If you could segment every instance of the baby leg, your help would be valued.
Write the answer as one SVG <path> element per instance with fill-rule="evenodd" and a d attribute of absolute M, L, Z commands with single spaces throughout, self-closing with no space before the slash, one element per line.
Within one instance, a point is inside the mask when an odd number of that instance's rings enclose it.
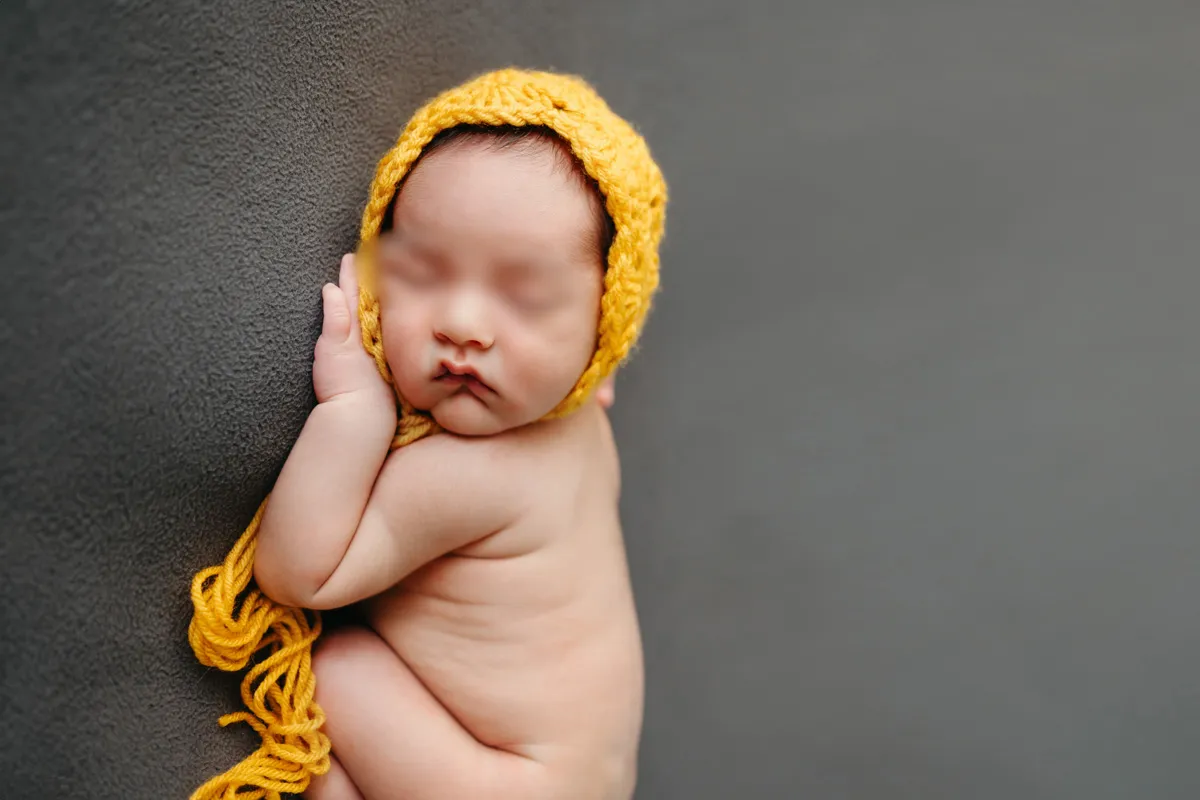
<path fill-rule="evenodd" d="M 545 796 L 546 777 L 542 765 L 518 755 L 489 747 L 476 740 L 434 697 L 381 637 L 366 628 L 348 628 L 331 633 L 315 650 L 313 666 L 317 681 L 317 701 L 327 715 L 326 730 L 347 780 L 367 800 L 535 800 Z M 314 783 L 318 793 L 327 787 Z M 324 800 L 324 794 L 309 795 Z"/>

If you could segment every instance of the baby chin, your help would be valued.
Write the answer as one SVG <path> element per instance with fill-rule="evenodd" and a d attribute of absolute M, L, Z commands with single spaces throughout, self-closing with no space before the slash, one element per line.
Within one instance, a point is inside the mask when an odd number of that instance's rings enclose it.
<path fill-rule="evenodd" d="M 480 436 L 493 435 L 517 426 L 494 411 L 482 400 L 466 389 L 461 389 L 434 404 L 429 412 L 436 422 L 447 431 L 464 436 Z"/>

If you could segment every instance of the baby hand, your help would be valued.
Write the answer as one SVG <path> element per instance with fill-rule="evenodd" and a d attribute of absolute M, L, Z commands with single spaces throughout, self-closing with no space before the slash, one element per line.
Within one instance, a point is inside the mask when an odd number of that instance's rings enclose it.
<path fill-rule="evenodd" d="M 609 375 L 597 388 L 595 394 L 596 399 L 601 408 L 606 409 L 610 409 L 613 405 L 615 401 L 615 379 L 613 375 Z"/>
<path fill-rule="evenodd" d="M 338 285 L 330 283 L 322 288 L 323 310 L 323 324 L 320 336 L 316 344 L 313 371 L 314 388 L 319 403 L 325 403 L 335 398 L 358 397 L 394 410 L 395 399 L 391 389 L 378 371 L 375 360 L 363 347 L 358 317 L 358 289 L 353 255 L 347 254 L 342 259 Z"/>

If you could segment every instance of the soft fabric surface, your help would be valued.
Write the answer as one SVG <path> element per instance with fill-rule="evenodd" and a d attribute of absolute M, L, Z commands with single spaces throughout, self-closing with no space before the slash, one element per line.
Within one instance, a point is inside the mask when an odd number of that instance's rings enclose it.
<path fill-rule="evenodd" d="M 615 421 L 624 459 L 624 510 L 646 641 L 649 689 L 639 798 L 1193 798 L 1200 794 L 1197 624 L 1200 335 L 1195 132 L 1200 129 L 1200 7 L 1185 3 L 1014 3 L 532 2 L 46 2 L 0 5 L 0 249 L 4 274 L 0 459 L 0 794 L 7 798 L 179 798 L 253 748 L 250 731 L 217 729 L 217 716 L 236 707 L 236 678 L 200 668 L 185 642 L 190 576 L 223 556 L 268 490 L 308 410 L 320 288 L 353 240 L 375 162 L 422 99 L 480 70 L 510 64 L 581 72 L 647 136 L 673 190 L 659 297 L 638 356 L 619 380 Z"/>

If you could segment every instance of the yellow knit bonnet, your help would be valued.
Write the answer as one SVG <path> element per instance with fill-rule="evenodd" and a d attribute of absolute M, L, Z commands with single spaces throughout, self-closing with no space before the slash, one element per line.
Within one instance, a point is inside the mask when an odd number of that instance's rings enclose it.
<path fill-rule="evenodd" d="M 664 226 L 666 185 L 643 139 L 584 81 L 572 76 L 507 69 L 485 74 L 437 96 L 412 117 L 396 144 L 379 162 L 361 224 L 359 253 L 366 269 L 358 307 L 365 348 L 372 353 L 385 379 L 392 380 L 381 346 L 379 304 L 370 289 L 370 255 L 398 187 L 430 141 L 438 134 L 459 125 L 547 126 L 561 137 L 600 190 L 616 233 L 609 251 L 596 348 L 591 361 L 572 390 L 548 416 L 561 416 L 577 409 L 591 393 L 629 354 L 639 335 L 659 281 L 658 249 Z M 405 444 L 437 429 L 431 418 L 413 409 L 400 397 L 400 418 L 396 444 Z"/>
<path fill-rule="evenodd" d="M 595 353 L 574 387 L 548 416 L 562 416 L 580 408 L 597 386 L 628 356 L 637 341 L 659 282 L 659 246 L 663 233 L 667 194 L 664 179 L 641 136 L 579 77 L 507 68 L 481 75 L 432 99 L 415 113 L 396 143 L 379 161 L 361 223 L 359 249 L 362 271 L 359 308 L 364 347 L 372 354 L 383 377 L 392 380 L 382 348 L 379 303 L 372 290 L 371 254 L 398 186 L 437 133 L 461 125 L 508 126 L 546 126 L 561 137 L 599 188 L 615 230 L 605 275 Z M 221 717 L 220 725 L 246 721 L 263 739 L 260 747 L 236 766 L 206 782 L 193 793 L 192 800 L 279 800 L 281 793 L 302 793 L 312 777 L 329 771 L 330 742 L 323 732 L 324 714 L 314 701 L 315 681 L 311 668 L 312 645 L 322 631 L 319 613 L 277 605 L 251 585 L 257 529 L 266 505 L 266 499 L 223 563 L 198 572 L 192 582 L 193 615 L 188 640 L 201 664 L 235 672 L 256 661 L 243 680 L 240 693 L 248 709 Z M 402 446 L 439 430 L 431 417 L 398 398 L 399 420 L 393 447 Z"/>

